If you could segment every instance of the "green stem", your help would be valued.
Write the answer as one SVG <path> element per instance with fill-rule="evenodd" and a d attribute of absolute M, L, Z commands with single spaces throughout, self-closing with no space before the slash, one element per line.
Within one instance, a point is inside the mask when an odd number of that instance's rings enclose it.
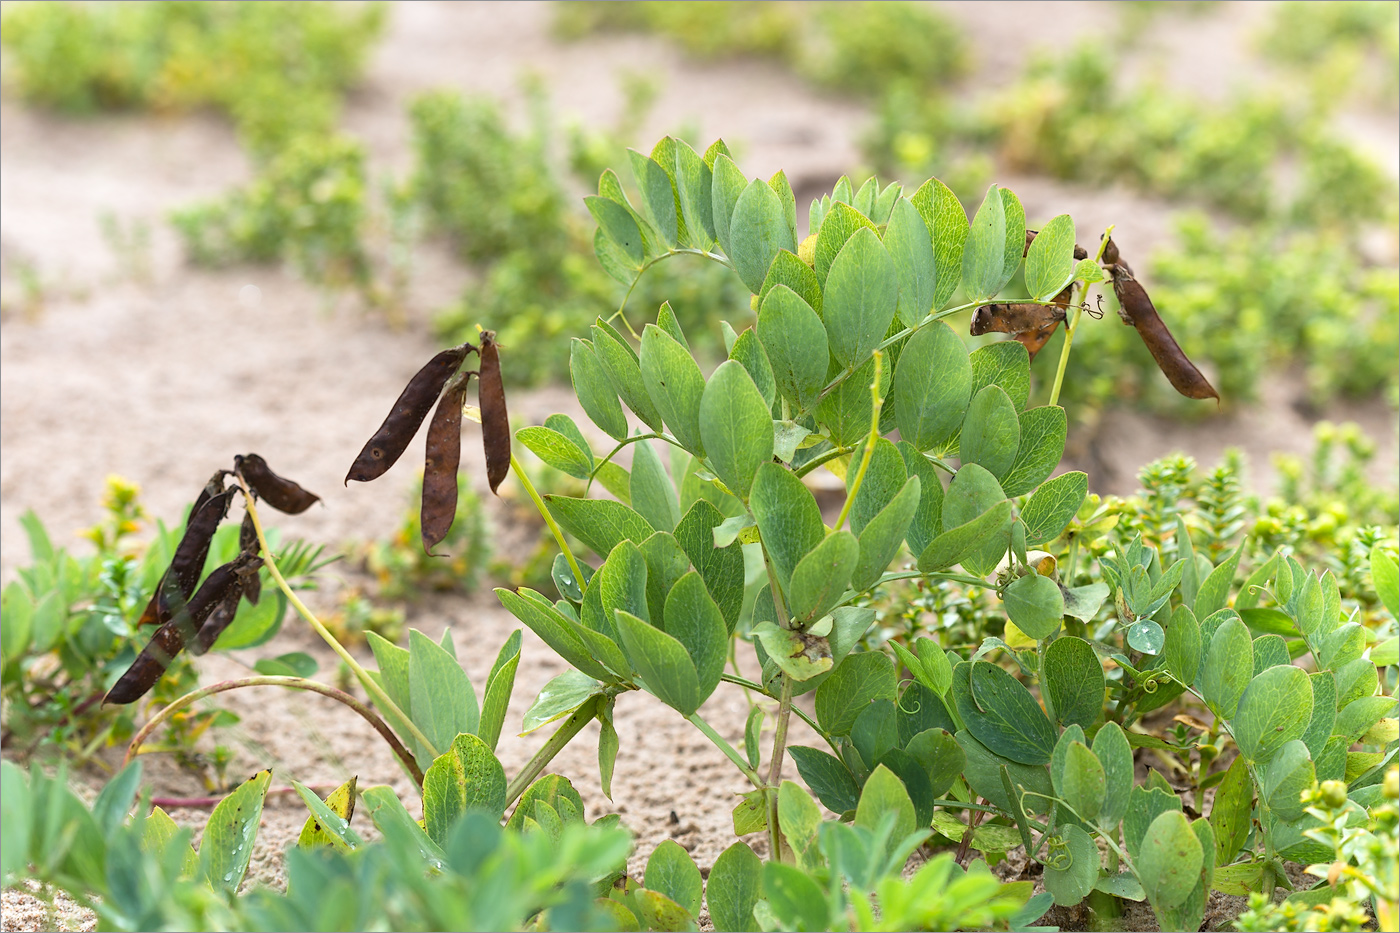
<path fill-rule="evenodd" d="M 510 782 L 506 790 L 506 808 L 518 799 L 549 763 L 596 715 L 600 697 L 594 696 L 577 709 L 560 727 Z"/>
<path fill-rule="evenodd" d="M 794 469 L 795 475 L 801 478 L 827 462 L 850 453 L 855 449 L 852 447 L 837 446 Z"/>
<path fill-rule="evenodd" d="M 841 754 L 839 747 L 833 740 L 819 725 L 815 720 L 799 707 L 793 705 L 792 711 L 828 743 L 837 757 Z M 770 699 L 777 700 L 780 699 L 766 690 L 762 685 L 744 678 L 736 674 L 726 674 L 721 674 L 721 680 L 738 685 L 748 690 L 752 690 Z"/>
<path fill-rule="evenodd" d="M 793 703 L 793 682 L 791 676 L 784 672 L 781 676 L 782 682 L 782 693 L 779 699 L 779 706 L 768 780 L 768 814 L 771 861 L 779 861 L 781 854 L 781 832 L 778 819 L 778 798 L 777 791 L 780 784 L 788 730 Z"/>
<path fill-rule="evenodd" d="M 963 574 L 943 571 L 933 572 L 923 572 L 917 571 L 903 571 L 883 574 L 877 581 L 877 585 L 904 579 L 923 578 L 956 582 L 971 586 L 987 589 L 992 587 L 986 580 Z"/>
<path fill-rule="evenodd" d="M 580 588 L 584 587 L 585 579 L 563 533 L 541 497 L 529 479 L 513 452 L 510 458 L 511 468 L 529 496 L 556 540 L 570 567 Z"/>
<path fill-rule="evenodd" d="M 684 451 L 687 450 L 679 441 L 663 433 L 649 433 L 629 437 L 620 442 L 604 457 L 595 464 L 588 477 L 589 488 L 602 467 L 612 460 L 624 447 L 639 441 L 654 439 L 660 439 Z"/>
<path fill-rule="evenodd" d="M 122 765 L 123 769 L 135 756 L 140 754 L 145 740 L 161 723 L 180 710 L 202 699 L 220 693 L 245 687 L 274 686 L 310 691 L 329 697 L 349 707 L 368 722 L 385 740 L 418 786 L 422 785 L 423 775 L 411 753 L 405 748 L 385 722 L 369 707 L 352 696 L 326 684 L 304 678 L 283 676 L 258 676 L 222 682 L 185 694 L 161 710 L 137 732 L 130 742 Z"/>
<path fill-rule="evenodd" d="M 874 448 L 880 435 L 879 426 L 880 415 L 883 401 L 879 393 L 880 380 L 883 354 L 878 349 L 872 353 L 873 365 L 873 376 L 870 388 L 872 400 L 872 417 L 869 435 L 866 440 L 860 464 L 834 528 L 839 531 L 844 524 L 858 492 L 872 457 Z"/>
<path fill-rule="evenodd" d="M 640 279 L 651 267 L 665 260 L 678 255 L 695 255 L 715 261 L 732 269 L 732 263 L 724 255 L 694 248 L 678 248 L 669 250 L 661 255 L 649 260 L 639 269 L 626 291 L 619 307 L 612 317 L 621 316 L 633 337 L 637 338 L 636 332 L 632 329 L 623 312 L 632 293 Z"/>
<path fill-rule="evenodd" d="M 1071 292 L 1071 302 L 1074 306 L 1073 318 L 1067 323 L 1065 337 L 1048 404 L 1053 407 L 1058 401 L 1074 337 L 1082 315 L 1082 305 L 1076 300 L 1078 289 Z M 1104 250 L 1115 226 L 1110 224 L 1101 240 L 1095 259 L 1096 263 L 1101 262 Z M 1086 285 L 1083 291 L 1087 291 Z"/>
<path fill-rule="evenodd" d="M 697 712 L 688 717 L 689 721 L 711 740 L 751 782 L 755 788 L 760 789 L 766 787 L 760 775 L 756 772 L 730 743 L 716 732 Z"/>
<path fill-rule="evenodd" d="M 356 676 L 364 688 L 385 711 L 398 719 L 414 740 L 418 742 L 431 757 L 436 758 L 440 753 L 433 744 L 335 637 L 305 605 L 292 589 L 279 570 L 268 542 L 252 494 L 242 476 L 234 473 L 243 492 L 246 509 L 253 522 L 265 566 L 283 594 L 303 618 L 328 645 Z"/>

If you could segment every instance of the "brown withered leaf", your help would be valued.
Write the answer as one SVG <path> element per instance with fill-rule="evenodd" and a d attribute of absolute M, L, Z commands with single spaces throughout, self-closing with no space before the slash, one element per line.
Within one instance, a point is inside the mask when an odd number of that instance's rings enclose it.
<path fill-rule="evenodd" d="M 471 343 L 466 344 L 440 352 L 414 375 L 396 401 L 390 413 L 356 458 L 346 478 L 346 484 L 352 480 L 366 482 L 381 476 L 399 459 L 441 393 L 444 386 L 465 359 L 467 354 L 477 349 Z"/>
<path fill-rule="evenodd" d="M 215 610 L 233 594 L 242 594 L 243 571 L 249 566 L 261 567 L 261 557 L 245 554 L 213 570 L 186 605 L 174 612 L 173 617 L 158 629 L 133 663 L 105 696 L 103 703 L 122 704 L 134 702 L 150 690 L 165 671 L 171 661 L 196 635 Z"/>
<path fill-rule="evenodd" d="M 138 626 L 163 624 L 171 618 L 173 595 L 180 603 L 190 598 L 202 572 L 214 533 L 225 517 L 235 489 L 223 490 L 224 471 L 218 471 L 200 492 L 191 510 L 185 531 L 175 551 L 171 563 L 163 575 L 138 622 Z"/>
<path fill-rule="evenodd" d="M 250 588 L 260 588 L 260 570 L 264 562 L 261 557 L 245 552 L 228 565 L 236 579 L 233 585 L 224 590 L 223 595 L 200 627 L 196 636 L 189 644 L 190 653 L 198 657 L 207 652 L 223 632 L 234 620 L 241 597 L 248 597 L 251 604 L 257 601 L 250 596 Z"/>
<path fill-rule="evenodd" d="M 1053 305 L 1025 302 L 993 304 L 981 306 L 975 311 L 971 321 L 970 334 L 976 336 L 993 332 L 1006 333 L 1025 346 L 1032 360 L 1065 318 L 1073 283 L 1055 297 Z"/>
<path fill-rule="evenodd" d="M 458 497 L 457 475 L 461 450 L 461 419 L 470 373 L 456 376 L 445 390 L 430 423 L 427 439 L 421 510 L 421 533 L 424 552 L 433 557 L 432 549 L 446 537 L 454 521 Z"/>
<path fill-rule="evenodd" d="M 482 331 L 478 382 L 483 442 L 489 484 L 494 494 L 510 470 L 511 442 L 507 410 L 495 334 L 491 331 Z"/>
<path fill-rule="evenodd" d="M 1121 258 L 1110 269 L 1122 319 L 1135 328 L 1159 367 L 1179 393 L 1188 398 L 1199 399 L 1213 398 L 1219 401 L 1219 394 L 1183 352 L 1160 317 L 1143 286 L 1135 279 L 1129 266 Z"/>
<path fill-rule="evenodd" d="M 254 453 L 234 457 L 235 469 L 259 497 L 273 507 L 287 514 L 300 514 L 321 498 L 306 490 L 295 482 L 279 476 L 272 471 L 262 457 Z"/>

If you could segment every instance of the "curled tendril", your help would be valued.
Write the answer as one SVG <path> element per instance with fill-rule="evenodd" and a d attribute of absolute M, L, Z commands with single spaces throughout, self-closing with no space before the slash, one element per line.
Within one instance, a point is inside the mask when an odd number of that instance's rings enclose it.
<path fill-rule="evenodd" d="M 1154 678 L 1149 678 L 1144 680 L 1141 685 L 1145 692 L 1150 695 L 1156 692 L 1159 687 L 1159 681 Z"/>
<path fill-rule="evenodd" d="M 1048 868 L 1058 871 L 1067 871 L 1073 863 L 1073 857 L 1063 837 L 1055 835 L 1048 839 L 1049 849 L 1046 860 L 1043 864 Z"/>
<path fill-rule="evenodd" d="M 917 714 L 921 709 L 921 703 L 915 701 L 912 708 L 906 708 L 901 704 L 905 696 L 901 696 L 896 702 L 896 705 L 899 710 L 909 715 Z"/>

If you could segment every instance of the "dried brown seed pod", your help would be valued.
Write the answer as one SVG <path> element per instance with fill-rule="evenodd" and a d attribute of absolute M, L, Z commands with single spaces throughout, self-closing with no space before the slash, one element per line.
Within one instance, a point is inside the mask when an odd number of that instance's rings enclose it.
<path fill-rule="evenodd" d="M 194 591 L 205 563 L 214 533 L 227 514 L 234 490 L 223 490 L 224 471 L 219 471 L 208 482 L 197 498 L 191 510 L 185 531 L 167 568 L 138 622 L 138 626 L 163 624 L 171 618 L 172 607 L 171 596 L 175 596 L 179 602 L 187 601 Z"/>
<path fill-rule="evenodd" d="M 1027 302 L 984 305 L 975 310 L 969 332 L 974 336 L 992 332 L 1007 333 L 1025 346 L 1032 360 L 1048 341 L 1061 321 L 1065 320 L 1073 283 L 1056 296 L 1052 305 Z"/>
<path fill-rule="evenodd" d="M 383 475 L 400 457 L 438 398 L 447 382 L 458 369 L 468 353 L 477 349 L 471 344 L 466 344 L 440 352 L 413 376 L 394 404 L 393 409 L 356 458 L 346 478 L 346 484 L 351 480 L 366 482 Z"/>
<path fill-rule="evenodd" d="M 424 552 L 433 557 L 431 549 L 446 537 L 454 521 L 458 497 L 457 477 L 461 450 L 461 420 L 470 374 L 464 373 L 454 378 L 443 393 L 430 424 L 427 438 L 421 509 L 421 532 Z"/>
<path fill-rule="evenodd" d="M 1130 268 L 1121 259 L 1110 268 L 1115 292 L 1120 306 L 1120 316 L 1137 331 L 1159 367 L 1179 393 L 1188 398 L 1199 399 L 1213 398 L 1219 401 L 1219 395 L 1204 376 L 1183 352 L 1160 317 L 1144 288 L 1133 276 Z"/>
<path fill-rule="evenodd" d="M 235 456 L 235 470 L 261 499 L 280 511 L 289 514 L 300 514 L 321 498 L 308 491 L 295 482 L 279 476 L 272 471 L 262 457 L 254 453 L 246 455 Z"/>
<path fill-rule="evenodd" d="M 479 399 L 488 482 L 494 494 L 510 469 L 511 443 L 508 417 L 495 334 L 491 331 L 483 331 L 480 350 L 479 383 Z"/>

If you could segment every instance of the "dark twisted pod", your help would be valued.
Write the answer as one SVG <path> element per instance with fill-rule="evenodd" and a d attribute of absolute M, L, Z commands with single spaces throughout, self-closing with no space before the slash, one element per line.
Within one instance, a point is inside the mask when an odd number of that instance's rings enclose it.
<path fill-rule="evenodd" d="M 430 423 L 427 439 L 421 510 L 422 543 L 426 554 L 433 557 L 432 549 L 446 537 L 455 519 L 458 495 L 457 476 L 461 451 L 461 417 L 471 373 L 461 373 L 445 389 Z"/>
<path fill-rule="evenodd" d="M 206 653 L 235 618 L 241 597 L 247 597 L 250 603 L 257 602 L 250 594 L 250 589 L 260 589 L 260 570 L 264 561 L 254 553 L 244 552 L 235 561 L 228 565 L 236 578 L 234 584 L 225 590 L 222 597 L 200 627 L 196 636 L 189 644 L 191 655 L 200 656 Z"/>
<path fill-rule="evenodd" d="M 366 482 L 382 476 L 400 457 L 438 398 L 447 382 L 458 369 L 468 353 L 477 350 L 471 343 L 466 344 L 440 352 L 413 376 L 396 401 L 390 413 L 356 458 L 346 478 L 346 484 L 352 480 Z"/>
<path fill-rule="evenodd" d="M 187 643 L 193 640 L 216 609 L 233 595 L 240 596 L 246 572 L 250 566 L 255 573 L 262 563 L 262 558 L 249 554 L 242 554 L 233 561 L 216 568 L 205 580 L 186 605 L 174 613 L 173 617 L 158 629 L 133 663 L 105 696 L 103 703 L 122 704 L 134 702 L 148 692 Z"/>
<path fill-rule="evenodd" d="M 239 548 L 240 554 L 258 554 L 260 550 L 255 527 L 250 510 L 246 511 L 240 529 L 240 537 Z M 244 587 L 244 594 L 250 603 L 256 605 L 260 598 L 260 590 L 261 584 L 259 576 L 253 575 L 246 583 Z"/>
<path fill-rule="evenodd" d="M 261 499 L 280 511 L 289 514 L 300 514 L 321 498 L 306 490 L 297 483 L 279 476 L 272 471 L 262 457 L 254 453 L 235 456 L 235 470 Z"/>
<path fill-rule="evenodd" d="M 509 471 L 511 451 L 510 431 L 497 345 L 493 331 L 482 331 L 478 382 L 483 441 L 488 481 L 494 494 Z"/>
<path fill-rule="evenodd" d="M 1053 304 L 1026 302 L 991 304 L 977 308 L 971 320 L 970 334 L 976 336 L 993 332 L 1006 333 L 1025 346 L 1032 360 L 1052 335 L 1059 324 L 1065 319 L 1072 288 L 1072 283 L 1053 299 Z"/>
<path fill-rule="evenodd" d="M 200 493 L 192 507 L 185 531 L 166 570 L 138 621 L 138 626 L 163 624 L 172 617 L 172 596 L 179 602 L 187 601 L 194 591 L 205 563 L 214 533 L 227 514 L 234 490 L 223 490 L 224 471 L 220 471 L 213 476 Z"/>
<path fill-rule="evenodd" d="M 1159 367 L 1179 393 L 1188 398 L 1199 399 L 1213 398 L 1219 401 L 1219 395 L 1204 376 L 1183 352 L 1160 317 L 1145 289 L 1134 277 L 1130 267 L 1121 258 L 1109 268 L 1120 309 L 1119 313 L 1124 323 L 1134 327 L 1147 347 Z"/>

